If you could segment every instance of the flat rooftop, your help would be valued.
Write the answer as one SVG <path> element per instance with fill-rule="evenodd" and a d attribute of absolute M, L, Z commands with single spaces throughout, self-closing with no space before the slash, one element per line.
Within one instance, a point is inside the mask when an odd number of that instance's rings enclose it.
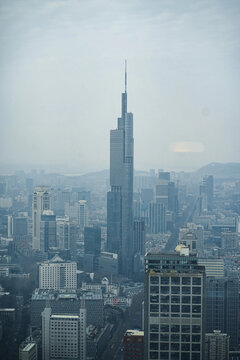
<path fill-rule="evenodd" d="M 31 342 L 33 343 L 28 343 L 22 350 L 22 351 L 27 352 L 31 350 L 36 344 L 36 343 Z"/>
<path fill-rule="evenodd" d="M 125 334 L 125 336 L 144 336 L 144 331 L 138 330 L 127 330 Z"/>
<path fill-rule="evenodd" d="M 51 318 L 54 319 L 77 319 L 80 317 L 77 315 L 51 315 Z"/>

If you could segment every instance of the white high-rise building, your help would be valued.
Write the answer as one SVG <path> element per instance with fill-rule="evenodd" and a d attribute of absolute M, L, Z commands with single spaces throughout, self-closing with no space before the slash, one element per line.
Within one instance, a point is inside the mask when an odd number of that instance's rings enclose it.
<path fill-rule="evenodd" d="M 56 254 L 52 259 L 43 263 L 39 264 L 39 289 L 53 289 L 57 290 L 62 289 L 77 289 L 77 266 L 76 262 L 65 261 Z"/>
<path fill-rule="evenodd" d="M 40 186 L 35 188 L 35 191 L 33 195 L 32 210 L 32 224 L 33 229 L 32 240 L 32 248 L 38 250 L 43 250 L 41 249 L 40 236 L 40 228 L 41 216 L 43 212 L 43 211 L 52 209 L 51 208 L 51 199 L 49 189 L 47 186 Z"/>
<path fill-rule="evenodd" d="M 85 306 L 81 307 L 80 310 L 79 315 L 65 314 L 51 314 L 51 308 L 47 306 L 42 313 L 42 360 L 51 360 L 62 359 L 66 360 L 71 359 L 71 360 L 86 360 L 86 311 Z"/>
<path fill-rule="evenodd" d="M 83 231 L 84 227 L 88 226 L 88 210 L 87 201 L 85 200 L 80 200 L 78 204 L 79 204 L 78 213 L 78 224 Z"/>

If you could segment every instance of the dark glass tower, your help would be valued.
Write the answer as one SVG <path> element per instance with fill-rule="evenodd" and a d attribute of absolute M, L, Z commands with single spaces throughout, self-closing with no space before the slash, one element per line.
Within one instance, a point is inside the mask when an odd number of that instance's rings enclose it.
<path fill-rule="evenodd" d="M 133 267 L 133 151 L 134 147 L 133 132 L 133 114 L 127 112 L 127 74 L 125 65 L 125 91 L 122 95 L 122 113 L 120 118 L 118 118 L 118 124 L 117 129 L 110 131 L 110 182 L 111 190 L 108 194 L 107 199 L 107 240 L 108 250 L 112 252 L 118 253 L 120 262 L 120 273 L 127 275 L 131 275 Z"/>

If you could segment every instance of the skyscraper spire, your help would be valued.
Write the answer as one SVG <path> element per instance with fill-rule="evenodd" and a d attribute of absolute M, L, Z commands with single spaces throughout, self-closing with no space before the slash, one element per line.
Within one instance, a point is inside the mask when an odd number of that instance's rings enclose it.
<path fill-rule="evenodd" d="M 125 60 L 125 93 L 127 93 L 127 60 Z"/>
<path fill-rule="evenodd" d="M 134 155 L 133 123 L 133 114 L 127 111 L 127 62 L 125 59 L 125 89 L 122 95 L 122 109 L 121 117 L 118 118 L 118 126 L 116 130 L 111 130 L 110 135 L 110 180 L 111 190 L 108 194 L 107 207 L 107 243 L 108 251 L 119 254 L 120 269 L 120 273 L 129 276 L 133 273 L 133 261 L 134 257 L 133 250 L 133 170 Z"/>

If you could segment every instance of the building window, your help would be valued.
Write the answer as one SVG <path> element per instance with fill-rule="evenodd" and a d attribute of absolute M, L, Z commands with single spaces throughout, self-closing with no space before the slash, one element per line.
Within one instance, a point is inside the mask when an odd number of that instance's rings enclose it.
<path fill-rule="evenodd" d="M 169 303 L 169 297 L 170 299 L 169 295 L 161 295 L 160 299 L 161 301 L 161 303 Z"/>
<path fill-rule="evenodd" d="M 169 332 L 169 325 L 161 325 L 160 328 L 160 332 L 163 333 Z"/>
<path fill-rule="evenodd" d="M 190 294 L 190 292 L 191 288 L 187 286 L 183 286 L 182 289 L 182 294 Z"/>
<path fill-rule="evenodd" d="M 183 277 L 182 280 L 182 285 L 190 285 L 190 277 Z"/>
<path fill-rule="evenodd" d="M 193 287 L 192 290 L 192 294 L 201 294 L 201 287 Z"/>
<path fill-rule="evenodd" d="M 164 284 L 168 285 L 169 283 L 169 277 L 161 277 L 161 284 Z"/>
<path fill-rule="evenodd" d="M 157 286 L 150 286 L 150 293 L 153 294 L 158 294 L 159 292 L 159 287 Z"/>
<path fill-rule="evenodd" d="M 178 286 L 172 286 L 171 289 L 171 293 L 174 294 L 180 294 L 180 287 Z"/>
<path fill-rule="evenodd" d="M 158 312 L 159 310 L 159 305 L 157 304 L 150 304 L 150 312 Z"/>
<path fill-rule="evenodd" d="M 201 332 L 200 325 L 192 325 L 192 333 L 200 333 Z"/>
<path fill-rule="evenodd" d="M 151 276 L 150 279 L 150 284 L 157 284 L 158 286 L 159 282 L 159 278 L 156 276 Z"/>
<path fill-rule="evenodd" d="M 172 277 L 171 280 L 171 284 L 174 285 L 179 285 L 180 283 L 180 277 Z"/>
<path fill-rule="evenodd" d="M 159 332 L 159 325 L 157 324 L 151 324 L 150 327 L 150 332 Z"/>
<path fill-rule="evenodd" d="M 201 278 L 199 277 L 195 277 L 193 278 L 192 279 L 192 284 L 195 285 L 201 285 Z"/>
<path fill-rule="evenodd" d="M 176 312 L 176 313 L 180 312 L 180 305 L 171 305 L 171 312 Z"/>
<path fill-rule="evenodd" d="M 175 304 L 179 304 L 180 302 L 180 297 L 178 296 L 172 296 L 171 298 L 171 302 Z"/>
<path fill-rule="evenodd" d="M 161 286 L 161 293 L 164 294 L 168 294 L 169 292 L 169 286 Z"/>
<path fill-rule="evenodd" d="M 168 350 L 169 348 L 169 343 L 167 342 L 165 343 L 160 343 L 160 349 L 163 350 Z"/>
<path fill-rule="evenodd" d="M 166 360 L 167 359 L 168 360 L 169 356 L 168 358 L 168 352 L 160 352 L 160 359 Z"/>
<path fill-rule="evenodd" d="M 150 359 L 158 359 L 158 352 L 150 352 Z"/>
<path fill-rule="evenodd" d="M 192 303 L 195 304 L 201 304 L 201 296 L 193 296 L 192 299 Z"/>
<path fill-rule="evenodd" d="M 159 301 L 159 296 L 157 295 L 150 295 L 150 302 L 154 303 L 158 303 Z"/>
<path fill-rule="evenodd" d="M 189 304 L 190 304 L 191 300 L 190 296 L 182 296 L 182 303 Z"/>
<path fill-rule="evenodd" d="M 169 334 L 167 333 L 161 333 L 160 336 L 160 341 L 162 341 L 166 342 L 167 341 L 168 343 L 169 339 Z"/>
<path fill-rule="evenodd" d="M 179 342 L 180 336 L 179 338 L 179 334 L 171 334 L 171 341 L 174 342 Z"/>

